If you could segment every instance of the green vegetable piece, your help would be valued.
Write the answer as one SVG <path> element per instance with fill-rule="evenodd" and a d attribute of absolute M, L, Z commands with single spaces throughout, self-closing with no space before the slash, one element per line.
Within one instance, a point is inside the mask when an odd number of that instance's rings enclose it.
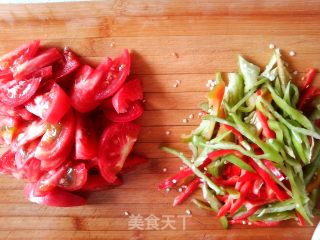
<path fill-rule="evenodd" d="M 260 72 L 260 68 L 244 59 L 243 57 L 239 55 L 238 60 L 240 71 L 243 76 L 244 80 L 244 92 L 246 93 L 251 90 L 256 82 Z"/>

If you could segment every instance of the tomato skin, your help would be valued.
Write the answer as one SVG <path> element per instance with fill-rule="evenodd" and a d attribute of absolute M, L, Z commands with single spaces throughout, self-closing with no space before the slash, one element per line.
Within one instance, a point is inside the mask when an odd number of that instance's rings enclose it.
<path fill-rule="evenodd" d="M 63 54 L 63 58 L 55 64 L 53 65 L 55 74 L 54 74 L 53 78 L 58 82 L 65 78 L 72 73 L 78 68 L 79 68 L 81 64 L 79 59 L 77 55 L 69 49 L 68 48 L 64 48 Z"/>
<path fill-rule="evenodd" d="M 90 66 L 86 65 L 81 68 L 75 78 L 73 85 L 71 89 L 71 105 L 78 111 L 84 113 L 92 110 L 96 108 L 100 104 L 100 100 L 95 99 L 95 95 L 99 86 L 101 79 L 109 70 L 112 64 L 112 60 L 108 58 L 101 63 L 94 71 Z"/>
<path fill-rule="evenodd" d="M 113 106 L 117 113 L 123 113 L 127 112 L 130 104 L 138 100 L 143 100 L 143 95 L 141 81 L 138 79 L 133 79 L 135 80 L 131 80 L 123 85 L 119 90 L 112 98 L 112 102 Z"/>
<path fill-rule="evenodd" d="M 42 137 L 40 142 L 37 148 L 35 153 L 35 157 L 41 160 L 46 160 L 44 161 L 52 160 L 67 154 L 68 149 L 72 146 L 74 142 L 75 124 L 75 119 L 74 114 L 71 109 L 63 118 L 58 124 L 50 126 Z"/>
<path fill-rule="evenodd" d="M 35 152 L 35 150 L 39 142 L 39 140 L 34 140 L 18 148 L 15 154 L 15 161 L 17 169 L 21 169 L 27 165 L 34 156 Z"/>
<path fill-rule="evenodd" d="M 34 95 L 38 88 L 42 79 L 40 78 L 30 78 L 32 79 L 22 80 L 12 80 L 5 83 L 3 85 L 0 91 L 0 101 L 4 104 L 11 107 L 15 107 L 23 104 L 26 102 Z"/>
<path fill-rule="evenodd" d="M 9 173 L 11 174 L 17 170 L 15 164 L 15 152 L 10 149 L 8 150 L 0 156 L 1 168 L 1 173 Z"/>
<path fill-rule="evenodd" d="M 70 191 L 74 191 L 82 188 L 87 181 L 88 176 L 88 172 L 84 163 L 80 163 L 80 164 L 73 165 L 68 168 L 65 174 L 59 181 L 59 182 L 58 186 L 63 189 Z"/>
<path fill-rule="evenodd" d="M 140 165 L 146 163 L 147 161 L 148 160 L 144 157 L 136 154 L 130 154 L 125 162 L 122 171 L 121 169 L 121 173 L 125 173 L 129 172 L 133 170 Z"/>
<path fill-rule="evenodd" d="M 134 121 L 135 120 L 142 116 L 142 115 L 144 111 L 142 104 L 140 101 L 136 101 L 130 105 L 127 111 L 128 112 L 118 114 L 115 110 L 111 109 L 106 109 L 104 112 L 106 118 L 113 122 L 121 123 Z"/>
<path fill-rule="evenodd" d="M 44 196 L 38 196 L 34 195 L 34 184 L 29 183 L 25 185 L 24 193 L 25 197 L 30 201 L 35 203 L 49 206 L 62 207 L 69 207 L 85 205 L 87 201 L 83 198 L 77 195 L 58 188 L 54 188 Z"/>
<path fill-rule="evenodd" d="M 60 59 L 62 56 L 59 51 L 55 48 L 49 48 L 36 56 L 33 58 L 19 65 L 15 68 L 13 70 L 13 76 L 17 79 L 19 80 L 24 78 L 24 77 L 29 75 L 36 71 L 37 69 L 45 67 L 52 64 L 53 63 Z"/>
<path fill-rule="evenodd" d="M 113 124 L 107 127 L 102 134 L 99 145 L 98 161 L 99 167 L 101 174 L 107 181 L 112 183 L 117 179 L 117 175 L 121 170 L 138 137 L 140 130 L 140 126 L 132 123 L 119 124 Z"/>
<path fill-rule="evenodd" d="M 80 192 L 86 192 L 99 191 L 109 189 L 122 184 L 122 181 L 118 178 L 112 183 L 111 183 L 107 181 L 99 174 L 97 175 L 88 175 L 88 177 L 87 182 L 83 185 L 81 189 L 77 190 Z"/>
<path fill-rule="evenodd" d="M 107 74 L 104 75 L 100 83 L 100 87 L 99 87 L 96 95 L 96 99 L 102 100 L 107 98 L 113 95 L 122 86 L 130 72 L 131 64 L 131 58 L 128 49 L 124 49 L 122 55 L 113 60 L 110 69 Z"/>
<path fill-rule="evenodd" d="M 25 173 L 26 171 L 26 176 L 29 182 L 34 183 L 38 181 L 43 174 L 43 171 L 41 169 L 41 161 L 35 158 L 32 158 L 29 162 L 27 167 L 26 168 Z"/>
<path fill-rule="evenodd" d="M 37 70 L 25 78 L 28 78 L 26 79 L 33 77 L 37 77 L 35 78 L 41 77 L 43 79 L 47 79 L 51 77 L 53 73 L 52 72 L 52 66 L 46 66 L 48 67 L 44 67 Z"/>
<path fill-rule="evenodd" d="M 96 157 L 97 156 L 98 148 L 97 134 L 95 128 L 94 122 L 92 121 L 88 115 L 77 113 L 76 116 L 76 122 L 75 143 L 75 158 L 78 159 L 92 159 Z"/>
<path fill-rule="evenodd" d="M 70 100 L 68 96 L 58 84 L 52 82 L 52 84 L 48 91 L 42 92 L 36 95 L 30 100 L 26 103 L 25 108 L 30 112 L 44 120 L 52 124 L 57 124 L 62 118 L 69 110 L 71 105 Z"/>
<path fill-rule="evenodd" d="M 0 70 L 2 71 L 6 69 L 8 69 L 14 65 L 20 64 L 31 58 L 36 54 L 38 50 L 40 45 L 40 41 L 38 40 L 34 40 L 34 41 L 24 44 L 20 46 L 14 50 L 5 54 L 0 57 Z"/>

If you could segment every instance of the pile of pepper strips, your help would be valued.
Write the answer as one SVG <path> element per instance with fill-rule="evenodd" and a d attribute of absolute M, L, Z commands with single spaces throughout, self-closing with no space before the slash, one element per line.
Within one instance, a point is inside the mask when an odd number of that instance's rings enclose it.
<path fill-rule="evenodd" d="M 313 210 L 316 206 L 320 182 L 320 97 L 320 90 L 311 85 L 317 70 L 312 68 L 308 70 L 300 87 L 294 84 L 282 58 L 278 48 L 272 56 L 264 71 L 260 73 L 260 68 L 239 56 L 239 73 L 228 73 L 228 87 L 224 82 L 220 73 L 216 74 L 214 85 L 207 96 L 208 102 L 200 104 L 204 115 L 199 127 L 187 135 L 182 136 L 183 141 L 188 145 L 191 151 L 191 158 L 187 158 L 182 152 L 164 146 L 163 150 L 180 158 L 185 166 L 182 170 L 159 185 L 159 189 L 169 189 L 175 187 L 186 186 L 185 191 L 175 198 L 173 205 L 181 204 L 200 186 L 202 190 L 203 199 L 192 199 L 192 202 L 200 208 L 215 212 L 225 229 L 230 224 L 244 224 L 260 226 L 274 226 L 285 220 L 294 219 L 301 225 L 308 223 L 312 225 Z"/>

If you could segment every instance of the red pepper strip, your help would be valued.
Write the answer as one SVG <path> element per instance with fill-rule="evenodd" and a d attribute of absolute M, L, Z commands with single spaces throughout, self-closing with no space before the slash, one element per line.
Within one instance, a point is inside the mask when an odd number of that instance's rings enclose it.
<path fill-rule="evenodd" d="M 253 215 L 259 208 L 259 206 L 254 206 L 245 213 L 241 215 L 233 217 L 234 220 L 242 220 L 247 218 Z"/>
<path fill-rule="evenodd" d="M 238 182 L 239 178 L 238 176 L 233 176 L 231 177 L 226 180 L 225 180 L 221 178 L 214 178 L 212 179 L 213 181 L 216 185 L 229 186 L 233 186 Z"/>
<path fill-rule="evenodd" d="M 163 189 L 168 188 L 174 186 L 175 183 L 173 182 L 178 182 L 178 181 L 183 179 L 187 177 L 192 175 L 193 173 L 193 171 L 189 168 L 185 168 L 180 171 L 175 175 L 172 177 L 167 179 L 162 183 L 159 185 L 159 189 Z"/>
<path fill-rule="evenodd" d="M 314 121 L 314 123 L 319 129 L 320 127 L 320 119 L 318 119 Z"/>
<path fill-rule="evenodd" d="M 297 105 L 297 108 L 300 110 L 302 110 L 304 106 L 307 102 L 308 101 L 319 95 L 320 95 L 320 91 L 314 87 L 311 86 L 309 87 L 304 91 L 300 97 L 299 101 Z"/>
<path fill-rule="evenodd" d="M 282 174 L 280 170 L 278 170 L 272 162 L 268 160 L 263 160 L 263 162 L 268 169 L 281 181 L 283 181 L 285 178 L 283 174 Z"/>
<path fill-rule="evenodd" d="M 212 152 L 208 154 L 208 158 L 212 159 L 213 160 L 219 157 L 220 157 L 228 155 L 233 154 L 239 157 L 242 157 L 243 156 L 240 152 L 236 150 L 223 149 L 221 150 L 217 150 Z"/>
<path fill-rule="evenodd" d="M 260 123 L 261 123 L 262 127 L 262 132 L 263 136 L 266 136 L 264 137 L 275 139 L 276 136 L 274 132 L 270 129 L 267 121 L 267 117 L 261 112 L 257 110 L 256 109 L 257 118 Z"/>
<path fill-rule="evenodd" d="M 227 130 L 232 132 L 237 138 L 239 142 L 242 142 L 244 140 L 240 132 L 231 126 L 230 125 L 222 124 L 220 125 L 222 126 Z"/>
<path fill-rule="evenodd" d="M 301 87 L 302 91 L 303 90 L 309 87 L 311 84 L 314 78 L 316 73 L 317 73 L 317 69 L 315 68 L 309 68 L 311 69 L 307 69 L 307 73 L 305 74 L 305 78 L 306 80 L 304 81 L 302 86 Z"/>
<path fill-rule="evenodd" d="M 244 175 L 240 176 L 240 177 L 238 181 L 241 182 L 247 182 L 247 181 L 260 179 L 260 178 L 257 174 L 250 172 L 246 171 Z"/>
<path fill-rule="evenodd" d="M 179 205 L 180 204 L 184 202 L 197 188 L 201 182 L 200 178 L 195 178 L 188 186 L 182 194 L 178 196 L 174 199 L 173 206 Z"/>
<path fill-rule="evenodd" d="M 227 200 L 224 205 L 220 208 L 217 214 L 217 217 L 220 217 L 225 216 L 230 209 L 231 208 L 233 199 L 231 195 L 229 195 Z"/>
<path fill-rule="evenodd" d="M 296 214 L 298 218 L 298 224 L 299 226 L 303 226 L 305 224 L 305 220 L 303 216 L 297 211 L 296 210 Z"/>
<path fill-rule="evenodd" d="M 252 187 L 252 181 L 248 181 L 243 184 L 240 189 L 240 198 L 236 200 L 234 204 L 232 206 L 230 210 L 230 215 L 234 215 L 236 212 L 244 203 L 248 193 Z"/>
<path fill-rule="evenodd" d="M 253 187 L 253 191 L 252 191 L 255 195 L 259 195 L 260 190 L 262 187 L 264 183 L 264 182 L 260 177 L 258 180 L 257 178 L 254 182 Z"/>
<path fill-rule="evenodd" d="M 279 188 L 276 183 L 269 175 L 269 174 L 262 169 L 251 159 L 250 158 L 251 165 L 265 182 L 267 186 L 271 188 L 277 197 L 280 201 L 283 201 L 289 198 L 288 194 L 280 189 Z"/>
<path fill-rule="evenodd" d="M 279 221 L 275 222 L 255 221 L 257 222 L 250 222 L 250 225 L 252 224 L 253 226 L 268 227 L 277 226 L 281 223 Z M 234 225 L 235 225 L 242 224 L 240 225 L 248 224 L 249 222 L 248 220 L 235 220 L 233 219 L 229 221 L 229 224 Z"/>

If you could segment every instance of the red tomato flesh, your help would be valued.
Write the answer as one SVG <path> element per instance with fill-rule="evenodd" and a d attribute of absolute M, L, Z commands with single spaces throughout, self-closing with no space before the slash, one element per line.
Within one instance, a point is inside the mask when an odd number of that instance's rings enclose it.
<path fill-rule="evenodd" d="M 142 115 L 144 111 L 142 104 L 140 101 L 137 101 L 133 103 L 128 107 L 127 112 L 118 114 L 114 109 L 107 109 L 104 111 L 105 115 L 106 118 L 113 122 L 121 123 L 134 121 L 135 120 L 142 116 Z"/>

